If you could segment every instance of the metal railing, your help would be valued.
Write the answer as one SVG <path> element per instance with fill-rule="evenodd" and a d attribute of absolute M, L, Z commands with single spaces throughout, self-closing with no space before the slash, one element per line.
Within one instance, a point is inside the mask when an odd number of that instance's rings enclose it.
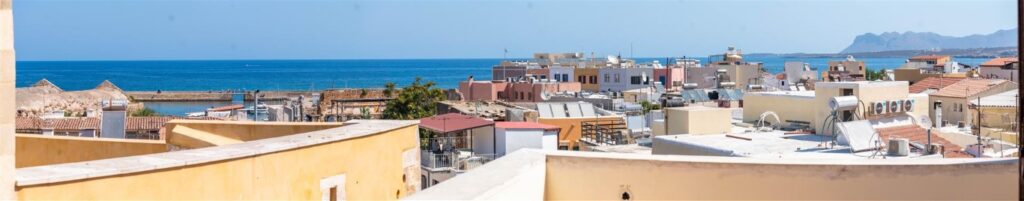
<path fill-rule="evenodd" d="M 421 166 L 434 169 L 445 168 L 450 168 L 453 170 L 465 171 L 479 166 L 494 160 L 499 156 L 492 154 L 476 154 L 469 152 L 460 152 L 455 152 L 436 153 L 426 152 L 421 152 Z"/>
<path fill-rule="evenodd" d="M 616 119 L 614 120 L 595 120 L 582 122 L 581 136 L 581 140 L 598 145 L 619 145 L 632 143 L 628 132 L 622 132 L 627 130 L 625 123 L 621 120 Z"/>
<path fill-rule="evenodd" d="M 458 150 L 465 150 L 470 149 L 470 142 L 468 136 L 462 136 L 460 137 L 446 137 L 424 138 L 420 139 L 421 141 L 421 150 L 424 150 L 436 153 L 445 152 L 450 152 Z"/>

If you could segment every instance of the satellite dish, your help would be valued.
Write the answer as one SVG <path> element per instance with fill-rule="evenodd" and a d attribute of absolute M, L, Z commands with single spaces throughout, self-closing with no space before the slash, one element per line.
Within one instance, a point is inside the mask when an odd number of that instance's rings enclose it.
<path fill-rule="evenodd" d="M 551 96 L 552 95 L 550 95 L 546 92 L 542 92 L 540 93 L 541 99 L 545 101 L 550 100 Z"/>
<path fill-rule="evenodd" d="M 932 125 L 932 123 L 927 115 L 922 115 L 918 117 L 919 123 L 919 124 L 927 128 L 931 127 Z"/>

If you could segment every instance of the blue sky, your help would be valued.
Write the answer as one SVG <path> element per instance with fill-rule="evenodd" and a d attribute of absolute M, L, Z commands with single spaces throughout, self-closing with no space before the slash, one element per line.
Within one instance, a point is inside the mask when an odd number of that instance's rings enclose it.
<path fill-rule="evenodd" d="M 150 60 L 173 59 L 376 59 L 399 58 L 502 58 L 504 48 L 508 48 L 512 57 L 528 57 L 534 52 L 593 52 L 597 55 L 623 54 L 628 57 L 632 43 L 634 57 L 699 56 L 722 52 L 728 46 L 736 46 L 747 52 L 795 53 L 837 53 L 851 43 L 855 36 L 868 32 L 877 33 L 893 31 L 929 31 L 952 36 L 983 34 L 1016 27 L 1016 0 L 909 1 L 799 1 L 795 0 L 757 1 L 440 1 L 422 0 L 418 1 L 236 0 L 133 0 L 125 1 L 103 0 L 14 0 L 15 42 L 19 60 Z"/>

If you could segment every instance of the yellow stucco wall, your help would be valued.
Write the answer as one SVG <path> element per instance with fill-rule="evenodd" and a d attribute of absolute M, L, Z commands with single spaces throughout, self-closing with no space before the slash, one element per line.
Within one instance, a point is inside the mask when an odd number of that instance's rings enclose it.
<path fill-rule="evenodd" d="M 0 115 L 0 134 L 0 190 L 0 200 L 7 200 L 14 199 L 15 194 L 12 190 L 15 182 L 13 176 L 10 172 L 14 172 L 15 168 L 15 96 L 15 58 L 13 21 L 12 0 L 0 0 L 0 95 Z"/>
<path fill-rule="evenodd" d="M 538 118 L 538 123 L 556 126 L 560 127 L 559 136 L 559 143 L 567 143 L 569 148 L 575 147 L 579 146 L 579 141 L 581 137 L 581 130 L 582 122 L 586 121 L 601 120 L 612 120 L 617 119 L 621 121 L 622 117 L 614 116 L 602 116 L 604 117 L 592 118 Z"/>
<path fill-rule="evenodd" d="M 573 74 L 577 77 L 582 76 L 586 76 L 586 82 L 581 83 L 581 90 L 586 91 L 595 92 L 600 91 L 600 87 L 598 83 L 591 84 L 589 80 L 591 76 L 597 77 L 599 73 L 599 68 L 575 68 Z M 573 80 L 577 80 L 577 78 L 573 78 Z"/>
<path fill-rule="evenodd" d="M 407 188 L 406 181 L 418 183 L 419 170 L 418 159 L 415 167 L 403 169 L 403 151 L 418 150 L 418 133 L 416 124 L 367 136 L 253 156 L 180 167 L 153 170 L 139 173 L 33 186 L 19 186 L 17 193 L 21 200 L 64 200 L 71 199 L 94 200 L 144 200 L 155 199 L 180 200 L 321 200 L 320 180 L 325 178 L 345 174 L 345 198 L 352 200 L 393 200 L 407 195 L 414 191 Z"/>
<path fill-rule="evenodd" d="M 44 136 L 36 134 L 17 134 L 16 139 L 16 164 L 17 168 L 75 162 L 130 156 L 165 152 L 169 149 L 162 141 L 148 140 L 112 139 L 57 136 Z"/>
<path fill-rule="evenodd" d="M 690 106 L 686 107 L 666 108 L 662 110 L 665 112 L 665 131 L 667 135 L 680 134 L 719 134 L 730 133 L 732 124 L 731 121 L 731 113 L 728 109 L 699 106 Z"/>
<path fill-rule="evenodd" d="M 814 113 L 809 106 L 814 105 L 814 97 L 801 97 L 795 96 L 775 95 L 751 93 L 744 94 L 743 119 L 744 122 L 752 123 L 760 120 L 760 116 L 767 111 L 771 111 L 775 113 L 783 124 L 790 120 L 808 122 L 813 122 L 814 118 Z M 775 124 L 775 119 L 771 117 L 766 117 L 765 121 Z"/>
<path fill-rule="evenodd" d="M 197 148 L 238 143 L 255 140 L 320 130 L 337 127 L 344 125 L 343 123 L 321 123 L 299 122 L 263 122 L 259 124 L 254 124 L 250 122 L 201 121 L 195 120 L 173 120 L 166 123 L 165 128 L 167 132 L 165 138 L 168 144 L 188 148 Z"/>
<path fill-rule="evenodd" d="M 975 164 L 953 165 L 806 165 L 700 162 L 556 156 L 548 155 L 546 161 L 545 200 L 619 200 L 623 191 L 629 191 L 632 200 L 796 200 L 800 199 L 821 200 L 948 200 L 1017 200 L 1017 163 L 986 165 Z M 964 186 L 971 186 L 970 193 L 965 193 Z"/>

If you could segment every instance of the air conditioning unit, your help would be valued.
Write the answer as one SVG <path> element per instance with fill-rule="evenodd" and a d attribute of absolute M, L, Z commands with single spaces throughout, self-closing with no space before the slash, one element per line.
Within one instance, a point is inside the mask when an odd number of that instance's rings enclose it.
<path fill-rule="evenodd" d="M 873 105 L 873 109 L 874 115 L 879 115 L 883 114 L 887 111 L 886 107 L 887 105 L 885 101 L 880 101 L 878 102 L 874 102 Z"/>
<path fill-rule="evenodd" d="M 901 101 L 897 101 L 896 100 L 892 101 L 888 101 L 888 109 L 889 113 L 895 113 L 899 112 L 900 108 L 900 105 Z"/>
<path fill-rule="evenodd" d="M 904 112 L 913 112 L 914 102 L 912 99 L 907 99 L 903 101 L 903 108 Z"/>

